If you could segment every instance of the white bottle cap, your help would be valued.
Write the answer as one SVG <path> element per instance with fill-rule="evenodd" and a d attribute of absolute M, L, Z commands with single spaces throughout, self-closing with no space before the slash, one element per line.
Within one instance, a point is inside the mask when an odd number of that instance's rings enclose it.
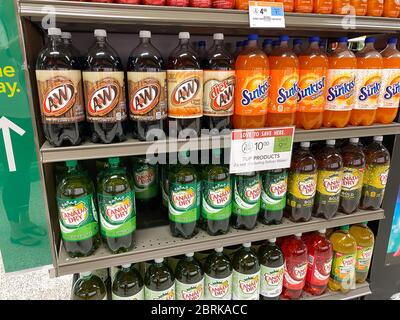
<path fill-rule="evenodd" d="M 92 274 L 91 271 L 87 271 L 80 273 L 81 278 L 82 277 L 86 277 L 91 275 Z"/>
<path fill-rule="evenodd" d="M 310 142 L 301 142 L 300 146 L 305 148 L 309 148 L 310 146 Z"/>
<path fill-rule="evenodd" d="M 217 248 L 213 249 L 217 252 L 223 252 L 223 247 L 219 247 Z"/>
<path fill-rule="evenodd" d="M 383 136 L 374 136 L 373 139 L 375 141 L 382 142 L 383 140 Z"/>
<path fill-rule="evenodd" d="M 326 229 L 319 229 L 318 232 L 322 234 L 325 234 L 326 233 Z"/>
<path fill-rule="evenodd" d="M 190 253 L 186 253 L 185 256 L 189 257 L 193 257 L 194 256 L 194 252 L 188 252 Z"/>
<path fill-rule="evenodd" d="M 179 39 L 190 39 L 190 33 L 188 32 L 180 32 L 179 35 Z"/>
<path fill-rule="evenodd" d="M 247 242 L 242 244 L 244 246 L 242 247 L 249 248 L 251 247 L 251 242 Z"/>
<path fill-rule="evenodd" d="M 62 32 L 60 28 L 49 28 L 48 31 L 48 35 L 50 36 L 54 35 L 59 36 L 61 36 Z"/>
<path fill-rule="evenodd" d="M 334 146 L 336 142 L 335 140 L 331 139 L 327 140 L 326 141 L 326 145 L 329 145 Z"/>
<path fill-rule="evenodd" d="M 102 29 L 95 29 L 94 32 L 94 36 L 97 37 L 107 37 L 107 33 L 106 30 Z"/>
<path fill-rule="evenodd" d="M 358 143 L 359 142 L 359 138 L 351 138 L 348 140 L 352 143 Z"/>
<path fill-rule="evenodd" d="M 154 260 L 156 263 L 162 263 L 164 260 L 164 258 L 158 258 Z"/>
<path fill-rule="evenodd" d="M 276 238 L 271 238 L 267 240 L 271 243 L 275 243 L 276 242 Z"/>
<path fill-rule="evenodd" d="M 296 233 L 295 236 L 297 237 L 301 237 L 302 235 L 302 233 Z"/>
<path fill-rule="evenodd" d="M 71 39 L 72 37 L 71 33 L 69 32 L 62 32 L 61 37 L 64 39 Z"/>
<path fill-rule="evenodd" d="M 224 34 L 222 33 L 214 33 L 213 35 L 213 39 L 216 40 L 224 40 Z"/>
<path fill-rule="evenodd" d="M 125 268 L 130 268 L 131 266 L 131 264 L 124 264 L 120 267 L 127 269 Z"/>
<path fill-rule="evenodd" d="M 139 37 L 142 38 L 151 38 L 151 31 L 141 30 L 139 33 Z"/>

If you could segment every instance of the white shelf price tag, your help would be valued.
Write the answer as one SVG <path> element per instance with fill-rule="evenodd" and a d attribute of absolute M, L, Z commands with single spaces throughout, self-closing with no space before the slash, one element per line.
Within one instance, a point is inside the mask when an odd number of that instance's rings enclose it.
<path fill-rule="evenodd" d="M 249 1 L 249 14 L 250 28 L 285 28 L 285 24 L 284 9 L 282 2 L 275 2 L 253 1 Z"/>
<path fill-rule="evenodd" d="M 230 161 L 230 173 L 240 173 L 256 171 L 270 170 L 290 167 L 295 127 L 284 127 L 280 128 L 260 129 L 232 130 Z"/>

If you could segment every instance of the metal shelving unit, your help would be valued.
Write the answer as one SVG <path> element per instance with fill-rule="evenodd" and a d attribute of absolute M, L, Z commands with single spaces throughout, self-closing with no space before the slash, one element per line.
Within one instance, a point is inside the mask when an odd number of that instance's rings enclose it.
<path fill-rule="evenodd" d="M 346 293 L 338 292 L 334 292 L 329 290 L 325 293 L 319 296 L 313 296 L 309 294 L 304 294 L 301 299 L 302 300 L 349 300 L 359 298 L 368 295 L 372 293 L 370 289 L 369 284 L 367 282 L 360 284 L 356 284 L 355 288 Z"/>

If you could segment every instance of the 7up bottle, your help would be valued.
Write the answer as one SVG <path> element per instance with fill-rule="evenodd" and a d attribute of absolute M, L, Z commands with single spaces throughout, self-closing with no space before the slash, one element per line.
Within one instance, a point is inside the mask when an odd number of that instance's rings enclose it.
<path fill-rule="evenodd" d="M 259 214 L 260 206 L 261 182 L 259 173 L 255 172 L 236 174 L 233 181 L 233 198 L 231 222 L 234 228 L 239 229 L 252 230 L 256 225 L 258 212 Z"/>
<path fill-rule="evenodd" d="M 127 175 L 125 168 L 119 167 L 119 158 L 109 158 L 109 168 L 104 171 L 98 183 L 98 199 L 101 223 L 101 234 L 110 251 L 114 253 L 125 252 L 131 249 L 134 245 L 134 232 L 136 228 L 135 196 L 131 186 L 131 182 Z"/>

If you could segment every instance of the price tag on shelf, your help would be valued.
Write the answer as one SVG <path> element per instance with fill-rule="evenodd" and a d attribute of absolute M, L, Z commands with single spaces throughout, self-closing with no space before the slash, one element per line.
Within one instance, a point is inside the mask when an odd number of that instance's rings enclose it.
<path fill-rule="evenodd" d="M 253 1 L 249 1 L 249 14 L 250 28 L 285 28 L 285 24 L 284 9 L 282 2 L 275 2 Z"/>
<path fill-rule="evenodd" d="M 230 173 L 239 173 L 255 171 L 271 170 L 281 168 L 288 168 L 290 167 L 295 128 L 293 127 L 284 127 L 280 128 L 260 129 L 232 130 L 230 161 Z"/>

